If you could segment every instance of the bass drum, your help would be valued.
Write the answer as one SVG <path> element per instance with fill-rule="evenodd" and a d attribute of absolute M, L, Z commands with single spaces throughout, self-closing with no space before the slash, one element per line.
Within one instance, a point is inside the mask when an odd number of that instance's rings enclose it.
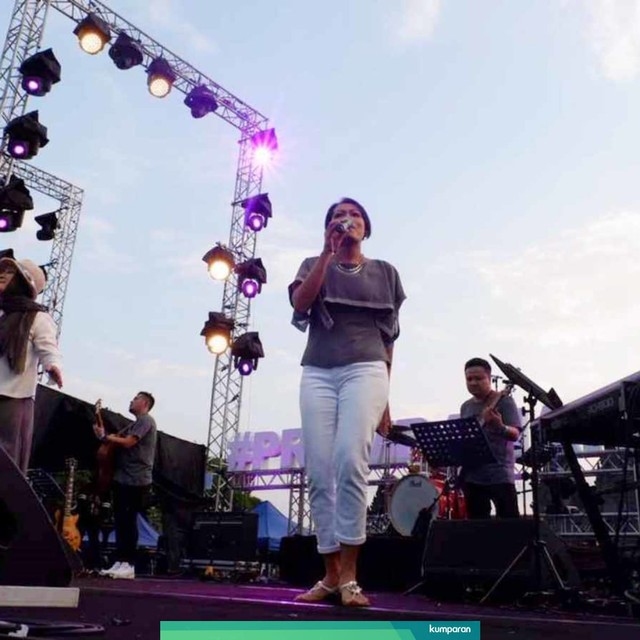
<path fill-rule="evenodd" d="M 420 513 L 422 509 L 433 507 L 434 512 L 437 508 L 435 504 L 440 493 L 434 484 L 425 476 L 417 474 L 409 474 L 397 482 L 394 486 L 389 497 L 387 510 L 390 521 L 397 532 L 404 536 L 410 536 Z"/>

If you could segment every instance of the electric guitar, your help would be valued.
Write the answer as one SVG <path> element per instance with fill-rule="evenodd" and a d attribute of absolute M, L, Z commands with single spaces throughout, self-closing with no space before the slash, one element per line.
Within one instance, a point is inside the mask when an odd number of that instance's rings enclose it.
<path fill-rule="evenodd" d="M 77 461 L 73 458 L 66 459 L 67 474 L 65 494 L 64 509 L 62 513 L 59 510 L 56 514 L 56 522 L 58 530 L 63 538 L 68 544 L 72 550 L 77 551 L 81 545 L 82 538 L 77 526 L 79 515 L 73 515 L 72 510 L 74 485 L 74 481 L 77 465 Z"/>
<path fill-rule="evenodd" d="M 492 395 L 492 397 L 489 401 L 485 407 L 486 408 L 494 409 L 503 397 L 510 396 L 516 383 L 510 381 L 505 384 L 503 389 L 499 391 L 495 391 Z"/>
<path fill-rule="evenodd" d="M 514 383 L 509 381 L 505 384 L 504 388 L 500 391 L 493 391 L 490 397 L 483 407 L 481 413 L 478 417 L 478 419 L 482 425 L 484 422 L 481 416 L 486 411 L 491 411 L 495 410 L 500 401 L 505 397 L 510 396 L 512 392 L 515 385 Z"/>

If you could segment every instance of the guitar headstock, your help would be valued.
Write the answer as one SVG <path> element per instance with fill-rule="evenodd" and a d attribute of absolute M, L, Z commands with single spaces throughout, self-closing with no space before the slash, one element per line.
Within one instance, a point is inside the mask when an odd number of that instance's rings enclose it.
<path fill-rule="evenodd" d="M 70 473 L 74 473 L 77 468 L 78 462 L 76 458 L 70 457 L 65 459 L 65 463 L 67 472 Z"/>

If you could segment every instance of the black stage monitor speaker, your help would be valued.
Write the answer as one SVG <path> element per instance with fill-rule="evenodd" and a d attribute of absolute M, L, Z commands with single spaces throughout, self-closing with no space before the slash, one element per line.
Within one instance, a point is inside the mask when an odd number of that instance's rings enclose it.
<path fill-rule="evenodd" d="M 488 590 L 525 547 L 525 553 L 509 572 L 501 584 L 497 594 L 512 596 L 536 589 L 533 545 L 526 546 L 534 540 L 534 522 L 528 518 L 511 519 L 467 520 L 436 520 L 432 522 L 426 541 L 423 566 L 424 589 L 430 593 L 456 592 L 474 588 Z M 567 586 L 576 588 L 579 584 L 579 575 L 562 542 L 543 521 L 540 525 L 540 536 L 560 576 Z M 547 561 L 541 556 L 541 588 L 550 589 L 559 586 L 552 575 Z"/>
<path fill-rule="evenodd" d="M 424 547 L 424 542 L 414 537 L 386 536 L 371 536 L 366 541 L 362 548 L 358 563 L 358 581 L 367 590 L 402 591 L 416 584 L 420 579 L 420 561 Z M 279 557 L 281 579 L 293 585 L 307 588 L 319 580 L 324 572 L 322 558 L 317 552 L 316 536 L 295 535 L 282 538 Z"/>
<path fill-rule="evenodd" d="M 217 561 L 229 562 L 248 561 L 256 561 L 257 555 L 258 513 L 203 512 L 194 513 L 193 524 L 189 535 L 188 554 L 188 561 L 203 564 L 215 563 Z"/>
<path fill-rule="evenodd" d="M 2 446 L 0 446 L 0 584 L 20 586 L 46 586 L 59 587 L 68 586 L 72 577 L 72 571 L 63 542 L 54 527 L 44 507 L 19 469 L 9 457 Z"/>

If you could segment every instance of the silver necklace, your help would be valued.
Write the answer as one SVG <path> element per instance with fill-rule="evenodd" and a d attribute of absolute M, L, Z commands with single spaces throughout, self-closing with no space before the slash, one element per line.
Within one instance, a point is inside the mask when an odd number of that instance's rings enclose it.
<path fill-rule="evenodd" d="M 335 263 L 336 268 L 343 273 L 348 274 L 357 274 L 363 269 L 364 265 L 364 259 L 359 263 L 352 267 L 345 266 L 339 262 Z"/>

